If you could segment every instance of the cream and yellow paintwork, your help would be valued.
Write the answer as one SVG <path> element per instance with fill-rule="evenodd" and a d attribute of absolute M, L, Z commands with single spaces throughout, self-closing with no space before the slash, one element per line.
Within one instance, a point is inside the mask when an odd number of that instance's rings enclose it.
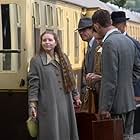
<path fill-rule="evenodd" d="M 17 49 L 18 47 L 16 42 L 18 37 L 16 33 L 15 33 L 17 26 L 21 27 L 21 51 L 20 55 L 21 59 L 19 70 L 16 64 L 17 59 L 15 56 L 11 57 L 11 62 L 14 62 L 14 66 L 13 64 L 12 67 L 15 71 L 14 72 L 10 71 L 3 71 L 0 69 L 0 91 L 5 91 L 9 90 L 14 91 L 23 91 L 27 90 L 27 81 L 26 79 L 29 66 L 30 59 L 35 55 L 36 51 L 35 47 L 37 42 L 39 48 L 39 37 L 42 32 L 46 29 L 54 30 L 57 34 L 59 30 L 62 36 L 61 37 L 62 49 L 68 56 L 72 65 L 72 68 L 76 71 L 80 70 L 82 63 L 84 55 L 84 51 L 86 47 L 86 43 L 82 41 L 78 33 L 75 33 L 75 30 L 77 27 L 79 19 L 83 16 L 91 17 L 94 12 L 101 7 L 86 8 L 86 5 L 84 8 L 75 4 L 70 3 L 59 0 L 54 0 L 56 1 L 50 0 L 0 0 L 0 5 L 5 4 L 17 4 L 20 8 L 20 16 L 18 25 L 15 25 L 15 14 L 14 5 L 11 9 L 10 16 L 11 36 L 11 43 L 12 49 Z M 128 33 L 140 41 L 140 23 L 129 21 L 127 27 Z M 53 15 L 52 19 L 53 19 L 53 25 L 46 25 L 45 20 L 46 16 L 44 10 L 43 10 L 45 6 L 49 6 L 52 10 Z M 78 53 L 78 57 L 75 58 L 74 53 L 75 55 L 75 44 L 76 40 L 79 47 Z M 26 81 L 24 86 L 19 86 L 22 79 Z M 2 46 L 2 36 L 0 33 L 0 46 Z M 2 56 L 0 53 L 0 66 L 1 68 L 2 62 Z M 0 31 L 2 31 L 2 24 L 0 21 Z M 57 17 L 58 11 L 56 10 L 60 11 L 57 23 Z M 35 30 L 39 30 L 39 34 L 36 34 Z M 51 19 L 47 18 L 47 20 L 51 20 Z M 75 77 L 79 78 L 78 76 Z M 1 13 L 0 16 L 1 19 Z M 37 38 L 34 37 L 37 36 Z M 75 37 L 76 34 L 76 39 Z"/>

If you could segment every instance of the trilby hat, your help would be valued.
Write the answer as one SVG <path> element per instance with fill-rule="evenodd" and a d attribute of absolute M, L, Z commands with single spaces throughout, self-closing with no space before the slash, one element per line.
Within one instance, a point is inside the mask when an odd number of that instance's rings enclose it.
<path fill-rule="evenodd" d="M 88 17 L 84 18 L 82 18 L 79 20 L 78 27 L 76 30 L 81 30 L 92 26 L 93 24 L 92 19 Z"/>
<path fill-rule="evenodd" d="M 125 22 L 131 18 L 126 18 L 126 15 L 124 11 L 115 11 L 111 13 L 111 18 L 113 23 L 118 23 Z"/>

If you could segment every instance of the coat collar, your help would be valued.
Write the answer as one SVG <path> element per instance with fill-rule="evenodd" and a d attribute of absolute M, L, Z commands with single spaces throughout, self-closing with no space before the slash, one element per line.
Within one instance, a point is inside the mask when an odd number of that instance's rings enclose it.
<path fill-rule="evenodd" d="M 55 54 L 55 59 L 52 59 L 47 53 L 43 52 L 40 54 L 40 55 L 42 63 L 44 66 L 50 64 L 50 63 L 57 67 L 59 66 L 55 63 L 56 60 L 59 64 L 59 60 L 57 54 Z"/>
<path fill-rule="evenodd" d="M 110 35 L 110 34 L 114 33 L 114 32 L 119 30 L 116 28 L 109 30 L 105 35 L 102 41 L 103 43 Z"/>

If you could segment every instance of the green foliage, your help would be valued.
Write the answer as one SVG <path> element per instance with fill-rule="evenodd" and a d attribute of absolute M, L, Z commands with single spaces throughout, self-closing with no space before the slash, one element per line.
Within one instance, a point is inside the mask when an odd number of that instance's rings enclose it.
<path fill-rule="evenodd" d="M 125 3 L 126 5 L 127 0 L 99 0 L 101 1 L 107 3 L 105 2 L 110 2 L 111 3 L 119 6 L 120 7 L 124 7 Z"/>
<path fill-rule="evenodd" d="M 114 0 L 112 3 L 119 6 L 120 7 L 124 7 L 124 5 L 125 5 L 127 0 Z"/>
<path fill-rule="evenodd" d="M 107 3 L 105 2 L 110 2 L 110 0 L 99 0 L 101 1 Z"/>

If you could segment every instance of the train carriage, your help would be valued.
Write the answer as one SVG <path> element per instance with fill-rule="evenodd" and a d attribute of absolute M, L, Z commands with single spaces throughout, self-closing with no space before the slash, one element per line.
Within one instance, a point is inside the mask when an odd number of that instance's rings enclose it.
<path fill-rule="evenodd" d="M 21 140 L 25 140 L 30 139 L 26 127 L 26 121 L 28 116 L 27 89 L 27 75 L 29 64 L 31 57 L 37 53 L 39 48 L 39 37 L 41 33 L 45 30 L 53 30 L 59 35 L 62 46 L 64 51 L 69 57 L 71 61 L 73 69 L 75 70 L 75 74 L 78 74 L 82 61 L 83 51 L 84 42 L 81 41 L 78 33 L 73 31 L 77 28 L 78 21 L 81 16 L 81 7 L 79 6 L 68 3 L 61 1 L 25 0 L 0 0 L 0 63 L 0 107 L 1 115 L 0 119 L 1 125 L 0 129 L 1 133 L 1 139 Z"/>
<path fill-rule="evenodd" d="M 30 140 L 30 138 L 26 128 L 26 123 L 28 111 L 27 95 L 28 91 L 27 86 L 27 74 L 31 57 L 37 53 L 39 49 L 39 37 L 41 33 L 45 30 L 53 30 L 59 35 L 62 46 L 63 51 L 67 54 L 71 62 L 74 71 L 76 76 L 77 87 L 79 87 L 80 75 L 80 71 L 81 65 L 83 60 L 86 43 L 81 40 L 77 31 L 74 31 L 77 27 L 80 17 L 85 16 L 90 16 L 99 8 L 108 9 L 110 12 L 114 10 L 111 6 L 97 0 L 89 0 L 85 1 L 77 0 L 0 0 L 0 110 L 1 114 L 0 121 L 0 131 L 1 133 L 0 138 L 6 140 Z M 130 26 L 130 33 L 136 38 L 140 41 L 140 17 L 138 13 L 136 17 L 135 14 L 129 11 L 132 18 L 134 16 L 128 26 Z"/>

